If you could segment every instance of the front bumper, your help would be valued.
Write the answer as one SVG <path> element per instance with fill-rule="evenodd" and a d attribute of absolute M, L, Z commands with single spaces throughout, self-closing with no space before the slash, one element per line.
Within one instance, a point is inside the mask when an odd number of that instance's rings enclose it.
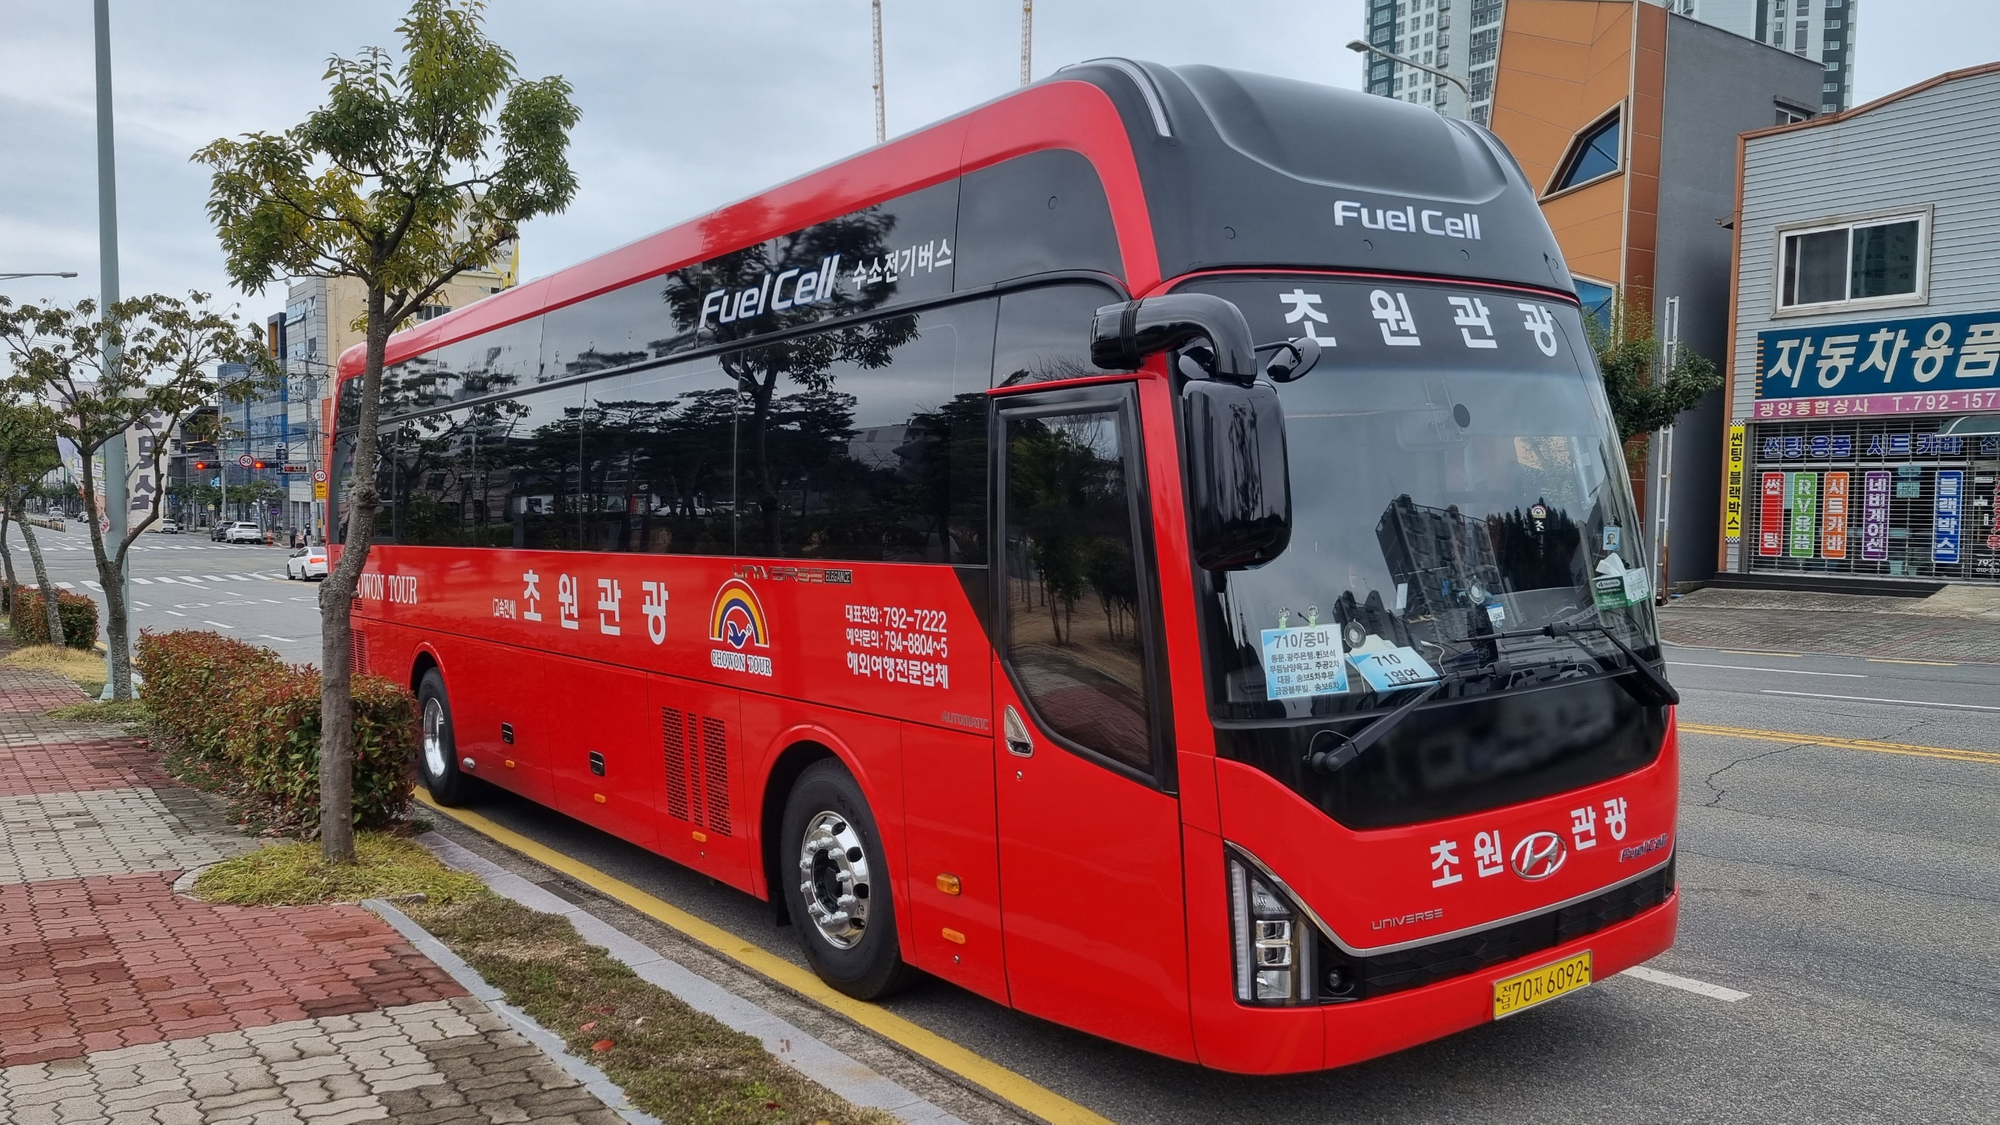
<path fill-rule="evenodd" d="M 1363 1000 L 1296 1008 L 1256 1008 L 1231 1003 L 1207 1008 L 1197 1019 L 1197 1047 L 1202 1065 L 1238 1073 L 1279 1074 L 1341 1067 L 1399 1051 L 1491 1021 L 1494 982 L 1589 950 L 1593 956 L 1593 984 L 1650 959 L 1672 947 L 1677 927 L 1679 898 L 1676 886 L 1664 902 L 1608 926 L 1460 976 Z"/>

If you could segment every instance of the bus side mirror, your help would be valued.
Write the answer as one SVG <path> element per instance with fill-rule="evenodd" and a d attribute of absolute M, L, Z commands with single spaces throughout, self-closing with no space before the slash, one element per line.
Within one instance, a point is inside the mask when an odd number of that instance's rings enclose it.
<path fill-rule="evenodd" d="M 1292 517 L 1284 417 L 1276 388 L 1265 382 L 1246 385 L 1211 380 L 1187 382 L 1183 391 L 1190 529 L 1194 561 L 1205 570 L 1222 571 L 1255 567 L 1280 556 L 1290 541 Z"/>

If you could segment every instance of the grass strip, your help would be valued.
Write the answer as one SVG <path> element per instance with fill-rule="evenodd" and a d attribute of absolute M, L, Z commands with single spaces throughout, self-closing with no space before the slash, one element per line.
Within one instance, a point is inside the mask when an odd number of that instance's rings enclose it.
<path fill-rule="evenodd" d="M 100 691 L 105 680 L 106 665 L 103 653 L 45 644 L 22 647 L 0 658 L 0 665 L 17 669 L 54 672 L 82 685 L 94 683 Z"/>
<path fill-rule="evenodd" d="M 146 723 L 150 718 L 143 701 L 107 702 L 92 700 L 54 708 L 47 712 L 48 717 L 59 721 L 133 726 Z"/>
<path fill-rule="evenodd" d="M 678 1125 L 896 1125 L 896 1119 L 880 1110 L 857 1108 L 770 1055 L 757 1039 L 733 1030 L 642 979 L 603 950 L 585 943 L 565 917 L 533 911 L 508 899 L 487 895 L 448 904 L 431 903 L 403 909 L 521 1008 L 618 1083 L 636 1107 Z"/>
<path fill-rule="evenodd" d="M 243 905 L 297 905 L 333 901 L 356 902 L 373 896 L 394 901 L 421 894 L 431 903 L 449 903 L 489 894 L 477 877 L 444 867 L 431 853 L 409 839 L 382 832 L 360 832 L 356 838 L 357 863 L 350 865 L 324 865 L 317 841 L 295 841 L 271 845 L 211 866 L 196 880 L 194 895 L 207 901 Z"/>

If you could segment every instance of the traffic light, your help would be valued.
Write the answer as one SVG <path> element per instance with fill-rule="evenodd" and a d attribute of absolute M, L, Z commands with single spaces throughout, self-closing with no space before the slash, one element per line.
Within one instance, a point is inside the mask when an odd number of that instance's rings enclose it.
<path fill-rule="evenodd" d="M 264 470 L 267 466 L 267 462 L 261 460 L 257 460 L 252 462 L 252 468 L 259 470 Z"/>
<path fill-rule="evenodd" d="M 214 467 L 214 463 L 205 461 L 197 461 L 193 463 L 193 469 L 197 471 L 204 471 Z"/>

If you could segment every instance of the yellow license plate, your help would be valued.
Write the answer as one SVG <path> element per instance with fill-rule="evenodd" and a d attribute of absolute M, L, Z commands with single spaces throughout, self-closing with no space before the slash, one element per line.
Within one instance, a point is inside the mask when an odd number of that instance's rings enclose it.
<path fill-rule="evenodd" d="M 1493 990 L 1493 1018 L 1498 1019 L 1514 1014 L 1562 995 L 1582 989 L 1592 982 L 1592 953 L 1587 950 L 1557 962 L 1495 982 Z"/>

